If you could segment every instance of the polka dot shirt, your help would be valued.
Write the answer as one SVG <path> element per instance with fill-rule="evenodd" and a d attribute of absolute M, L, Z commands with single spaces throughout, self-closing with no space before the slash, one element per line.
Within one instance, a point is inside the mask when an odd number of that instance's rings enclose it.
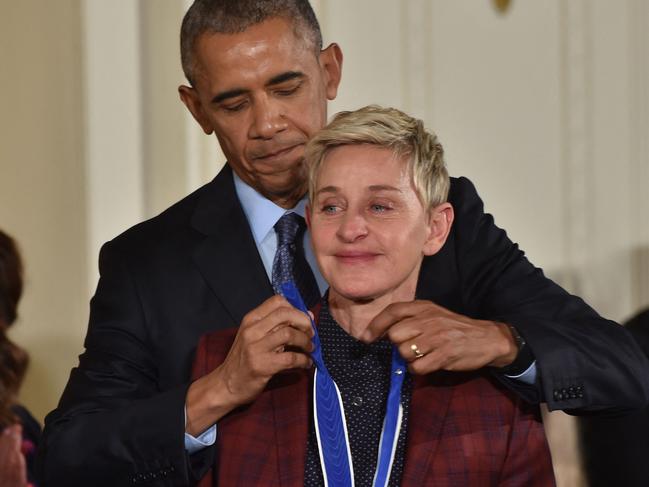
<path fill-rule="evenodd" d="M 325 363 L 341 393 L 350 441 L 355 483 L 357 487 L 371 487 L 376 469 L 380 437 L 385 413 L 390 381 L 391 359 L 391 343 L 384 339 L 368 345 L 357 340 L 345 332 L 330 315 L 325 295 L 320 313 L 318 329 Z M 390 486 L 399 486 L 403 469 L 409 405 L 412 384 L 407 374 L 402 389 L 401 400 L 403 408 L 402 424 L 389 483 Z M 305 487 L 324 486 L 313 419 L 313 413 L 311 412 L 305 474 Z"/>

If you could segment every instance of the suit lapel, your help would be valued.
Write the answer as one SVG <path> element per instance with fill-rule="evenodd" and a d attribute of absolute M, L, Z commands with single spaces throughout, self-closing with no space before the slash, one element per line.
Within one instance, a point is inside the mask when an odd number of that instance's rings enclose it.
<path fill-rule="evenodd" d="M 407 436 L 406 458 L 402 481 L 403 485 L 425 485 L 430 464 L 435 455 L 442 434 L 442 430 L 448 410 L 453 391 L 445 382 L 444 378 L 445 372 L 423 376 L 413 376 L 413 388 L 410 407 Z"/>
<path fill-rule="evenodd" d="M 273 291 L 264 268 L 246 218 L 235 192 L 231 169 L 226 165 L 212 183 L 205 187 L 205 191 L 198 203 L 192 219 L 192 226 L 206 236 L 195 247 L 193 257 L 198 269 L 236 324 L 240 323 L 245 314 L 273 295 Z"/>
<path fill-rule="evenodd" d="M 273 387 L 273 403 L 277 452 L 280 485 L 284 487 L 297 487 L 303 485 L 305 471 L 306 451 L 310 418 L 310 396 L 309 391 L 313 369 L 309 371 L 295 370 L 280 374 L 273 379 L 280 383 L 280 387 Z"/>
<path fill-rule="evenodd" d="M 303 486 L 306 464 L 306 458 L 309 430 L 312 420 L 312 410 L 311 406 L 312 398 L 313 379 L 315 368 L 308 370 L 293 370 L 273 378 L 284 386 L 273 389 L 273 402 L 276 439 L 280 485 L 284 487 Z M 321 305 L 319 301 L 311 310 L 316 318 L 316 324 L 319 320 Z"/>

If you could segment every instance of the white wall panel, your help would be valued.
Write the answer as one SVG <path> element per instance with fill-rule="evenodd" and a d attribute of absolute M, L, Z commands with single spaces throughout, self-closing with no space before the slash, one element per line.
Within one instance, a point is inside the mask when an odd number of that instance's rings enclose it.
<path fill-rule="evenodd" d="M 162 211 L 195 189 L 209 181 L 217 174 L 225 161 L 215 136 L 206 136 L 180 100 L 177 90 L 178 86 L 187 83 L 183 74 L 180 61 L 179 36 L 182 18 L 192 1 L 185 0 L 139 0 L 141 22 L 141 60 L 142 80 L 141 87 L 143 127 L 143 149 L 145 216 L 150 217 Z"/>
<path fill-rule="evenodd" d="M 488 2 L 454 2 L 436 1 L 432 10 L 432 100 L 433 127 L 438 131 L 447 151 L 451 174 L 468 176 L 475 182 L 488 210 L 494 213 L 497 223 L 508 230 L 513 240 L 518 241 L 536 263 L 546 268 L 555 268 L 562 265 L 559 224 L 561 194 L 559 182 L 560 166 L 559 87 L 558 10 L 553 2 L 514 2 L 510 12 L 505 16 L 498 15 Z"/>
<path fill-rule="evenodd" d="M 631 194 L 631 225 L 632 229 L 631 252 L 632 311 L 649 305 L 649 137 L 649 3 L 644 0 L 629 0 L 628 5 L 629 24 L 628 35 L 630 108 L 630 129 L 629 138 L 631 151 L 630 160 L 631 164 L 630 177 L 627 188 Z"/>
<path fill-rule="evenodd" d="M 134 2 L 106 2 L 102 0 L 84 0 L 81 4 L 84 29 L 82 37 L 85 96 L 85 129 L 87 209 L 88 221 L 88 254 L 91 262 L 96 262 L 100 246 L 107 241 L 142 219 L 144 214 L 143 152 L 141 64 L 140 22 L 138 4 Z M 93 290 L 98 276 L 95 265 L 89 268 L 89 290 Z"/>
<path fill-rule="evenodd" d="M 401 81 L 402 62 L 400 57 L 401 49 L 401 3 L 390 0 L 322 0 L 320 4 L 321 20 L 325 45 L 336 41 L 341 47 L 344 55 L 343 78 L 337 99 L 329 105 L 330 115 L 338 111 L 353 109 L 372 103 L 378 103 L 383 105 L 402 106 L 403 101 Z"/>

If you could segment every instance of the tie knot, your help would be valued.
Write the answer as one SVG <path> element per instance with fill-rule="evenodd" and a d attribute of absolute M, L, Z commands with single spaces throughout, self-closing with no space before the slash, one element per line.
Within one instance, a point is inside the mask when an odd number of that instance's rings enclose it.
<path fill-rule="evenodd" d="M 306 225 L 303 217 L 293 212 L 291 212 L 283 215 L 274 226 L 277 236 L 278 246 L 294 243 L 297 236 L 303 232 Z"/>

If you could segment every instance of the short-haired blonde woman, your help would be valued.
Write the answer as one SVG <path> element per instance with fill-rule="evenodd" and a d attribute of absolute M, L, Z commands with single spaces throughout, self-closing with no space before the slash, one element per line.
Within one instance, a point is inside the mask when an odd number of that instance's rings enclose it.
<path fill-rule="evenodd" d="M 352 112 L 342 112 L 310 141 L 305 155 L 310 170 L 308 216 L 314 253 L 330 289 L 313 311 L 317 328 L 312 355 L 315 366 L 311 371 L 301 369 L 274 376 L 266 388 L 248 407 L 238 409 L 218 421 L 216 463 L 202 485 L 321 485 L 554 486 L 552 466 L 538 408 L 524 403 L 498 383 L 489 371 L 421 373 L 421 365 L 435 352 L 416 336 L 393 328 L 387 336 L 370 344 L 362 340 L 372 319 L 390 304 L 415 300 L 419 272 L 424 256 L 436 254 L 443 247 L 453 222 L 453 208 L 447 201 L 449 182 L 441 145 L 434 134 L 425 130 L 421 122 L 398 110 L 371 106 Z M 194 369 L 196 377 L 210 372 L 225 359 L 235 334 L 227 330 L 209 334 L 200 342 Z"/>

